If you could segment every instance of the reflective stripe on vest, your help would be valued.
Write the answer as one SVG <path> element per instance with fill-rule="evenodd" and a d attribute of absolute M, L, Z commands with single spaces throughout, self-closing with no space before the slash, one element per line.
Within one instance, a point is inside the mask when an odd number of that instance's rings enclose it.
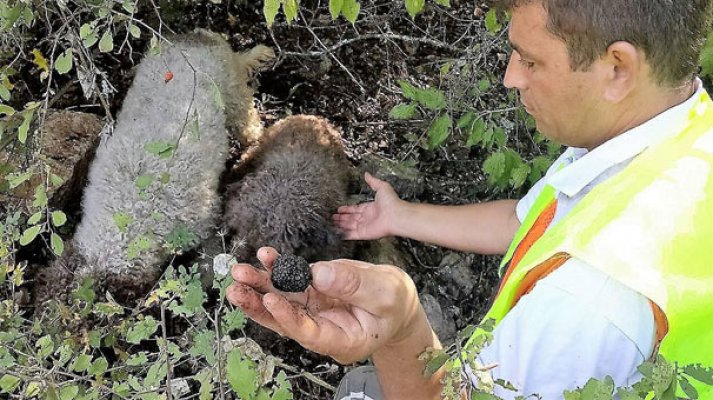
<path fill-rule="evenodd" d="M 552 226 L 527 252 L 512 269 L 484 320 L 492 319 L 498 324 L 511 308 L 529 272 L 559 254 L 574 257 L 602 271 L 653 301 L 665 314 L 669 330 L 661 342 L 659 351 L 666 359 L 683 365 L 696 364 L 713 367 L 713 245 L 713 103 L 707 93 L 701 93 L 691 112 L 686 126 L 671 138 L 646 150 L 634 159 L 623 171 L 598 185 L 577 204 L 566 216 Z M 539 215 L 554 198 L 554 189 L 546 186 L 523 223 L 503 263 L 507 265 L 517 246 L 530 229 Z M 713 387 L 696 384 L 701 399 L 713 396 Z"/>

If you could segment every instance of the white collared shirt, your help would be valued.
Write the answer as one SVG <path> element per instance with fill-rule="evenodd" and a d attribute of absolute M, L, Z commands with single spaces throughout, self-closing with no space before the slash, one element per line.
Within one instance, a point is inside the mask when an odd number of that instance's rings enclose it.
<path fill-rule="evenodd" d="M 523 297 L 494 330 L 494 341 L 480 353 L 480 362 L 484 365 L 498 364 L 492 371 L 494 378 L 509 381 L 520 391 L 514 392 L 498 387 L 495 393 L 504 399 L 512 399 L 518 395 L 539 394 L 542 399 L 561 399 L 563 391 L 583 387 L 590 378 L 602 379 L 610 375 L 617 386 L 631 386 L 641 378 L 636 367 L 651 357 L 655 343 L 655 324 L 650 304 L 645 297 L 612 279 L 602 272 L 573 257 L 552 273 L 539 281 L 531 292 Z M 681 131 L 698 95 L 705 90 L 698 80 L 698 91 L 689 100 L 610 140 L 589 152 L 580 148 L 568 148 L 543 177 L 516 206 L 517 217 L 522 221 L 547 182 L 556 189 L 558 205 L 551 227 L 565 215 L 594 187 L 624 169 L 630 161 L 644 150 Z"/>

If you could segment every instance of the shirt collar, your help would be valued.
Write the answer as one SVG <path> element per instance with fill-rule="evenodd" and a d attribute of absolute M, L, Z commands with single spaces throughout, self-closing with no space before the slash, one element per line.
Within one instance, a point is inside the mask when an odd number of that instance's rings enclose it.
<path fill-rule="evenodd" d="M 700 80 L 696 79 L 697 89 L 695 94 L 684 102 L 667 110 L 642 124 L 627 131 L 607 141 L 591 151 L 581 148 L 568 148 L 562 158 L 565 164 L 563 168 L 553 174 L 548 181 L 555 189 L 569 197 L 573 197 L 608 169 L 636 156 L 650 146 L 678 133 L 688 121 L 688 114 L 695 105 L 698 98 L 705 90 Z"/>

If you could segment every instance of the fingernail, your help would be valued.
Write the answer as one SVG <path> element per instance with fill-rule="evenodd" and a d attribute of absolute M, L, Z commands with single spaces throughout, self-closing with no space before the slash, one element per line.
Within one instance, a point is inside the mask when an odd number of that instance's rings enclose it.
<path fill-rule="evenodd" d="M 325 264 L 318 263 L 314 265 L 312 270 L 313 274 L 313 287 L 318 290 L 322 290 L 329 289 L 332 285 L 336 277 L 335 271 L 333 267 Z"/>

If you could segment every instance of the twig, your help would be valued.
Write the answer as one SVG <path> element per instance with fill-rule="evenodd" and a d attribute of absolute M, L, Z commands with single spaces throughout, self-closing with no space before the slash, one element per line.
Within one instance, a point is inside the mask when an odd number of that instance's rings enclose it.
<path fill-rule="evenodd" d="M 291 372 L 303 377 L 324 388 L 333 392 L 335 392 L 336 388 L 313 374 L 309 372 L 305 371 L 301 371 L 298 369 L 282 362 L 281 360 L 275 358 L 275 364 L 280 367 Z"/>
<path fill-rule="evenodd" d="M 314 38 L 317 43 L 324 48 L 326 52 L 330 55 L 331 58 L 339 64 L 339 65 L 357 85 L 360 89 L 362 93 L 365 93 L 366 91 L 365 87 L 361 84 L 346 66 L 334 55 L 332 51 L 329 50 L 319 38 L 310 27 L 306 27 L 306 28 Z M 302 14 L 301 10 L 300 12 L 301 16 Z"/>
<path fill-rule="evenodd" d="M 215 320 L 214 324 L 216 333 L 216 337 L 218 341 L 218 359 L 217 357 L 218 365 L 218 380 L 220 400 L 225 400 L 225 394 L 223 385 L 222 366 L 222 339 L 220 335 L 219 324 L 220 318 L 218 309 L 214 310 Z"/>
<path fill-rule="evenodd" d="M 164 347 L 163 351 L 166 356 L 167 374 L 166 379 L 167 383 L 166 388 L 166 392 L 167 400 L 172 400 L 172 367 L 168 347 L 168 342 L 166 324 L 166 320 L 165 309 L 166 311 L 165 303 L 161 302 L 161 322 L 162 334 L 164 342 Z"/>
<path fill-rule="evenodd" d="M 303 52 L 285 52 L 284 55 L 318 57 L 323 55 L 326 53 L 330 53 L 342 47 L 358 41 L 375 39 L 384 40 L 397 40 L 409 42 L 418 42 L 430 45 L 435 47 L 447 49 L 459 53 L 463 53 L 464 49 L 456 47 L 446 43 L 432 39 L 415 37 L 397 34 L 366 34 L 358 36 L 354 38 L 343 40 L 328 48 L 326 47 L 320 42 L 324 48 L 324 51 Z M 311 29 L 307 28 L 310 32 L 314 35 Z"/>

